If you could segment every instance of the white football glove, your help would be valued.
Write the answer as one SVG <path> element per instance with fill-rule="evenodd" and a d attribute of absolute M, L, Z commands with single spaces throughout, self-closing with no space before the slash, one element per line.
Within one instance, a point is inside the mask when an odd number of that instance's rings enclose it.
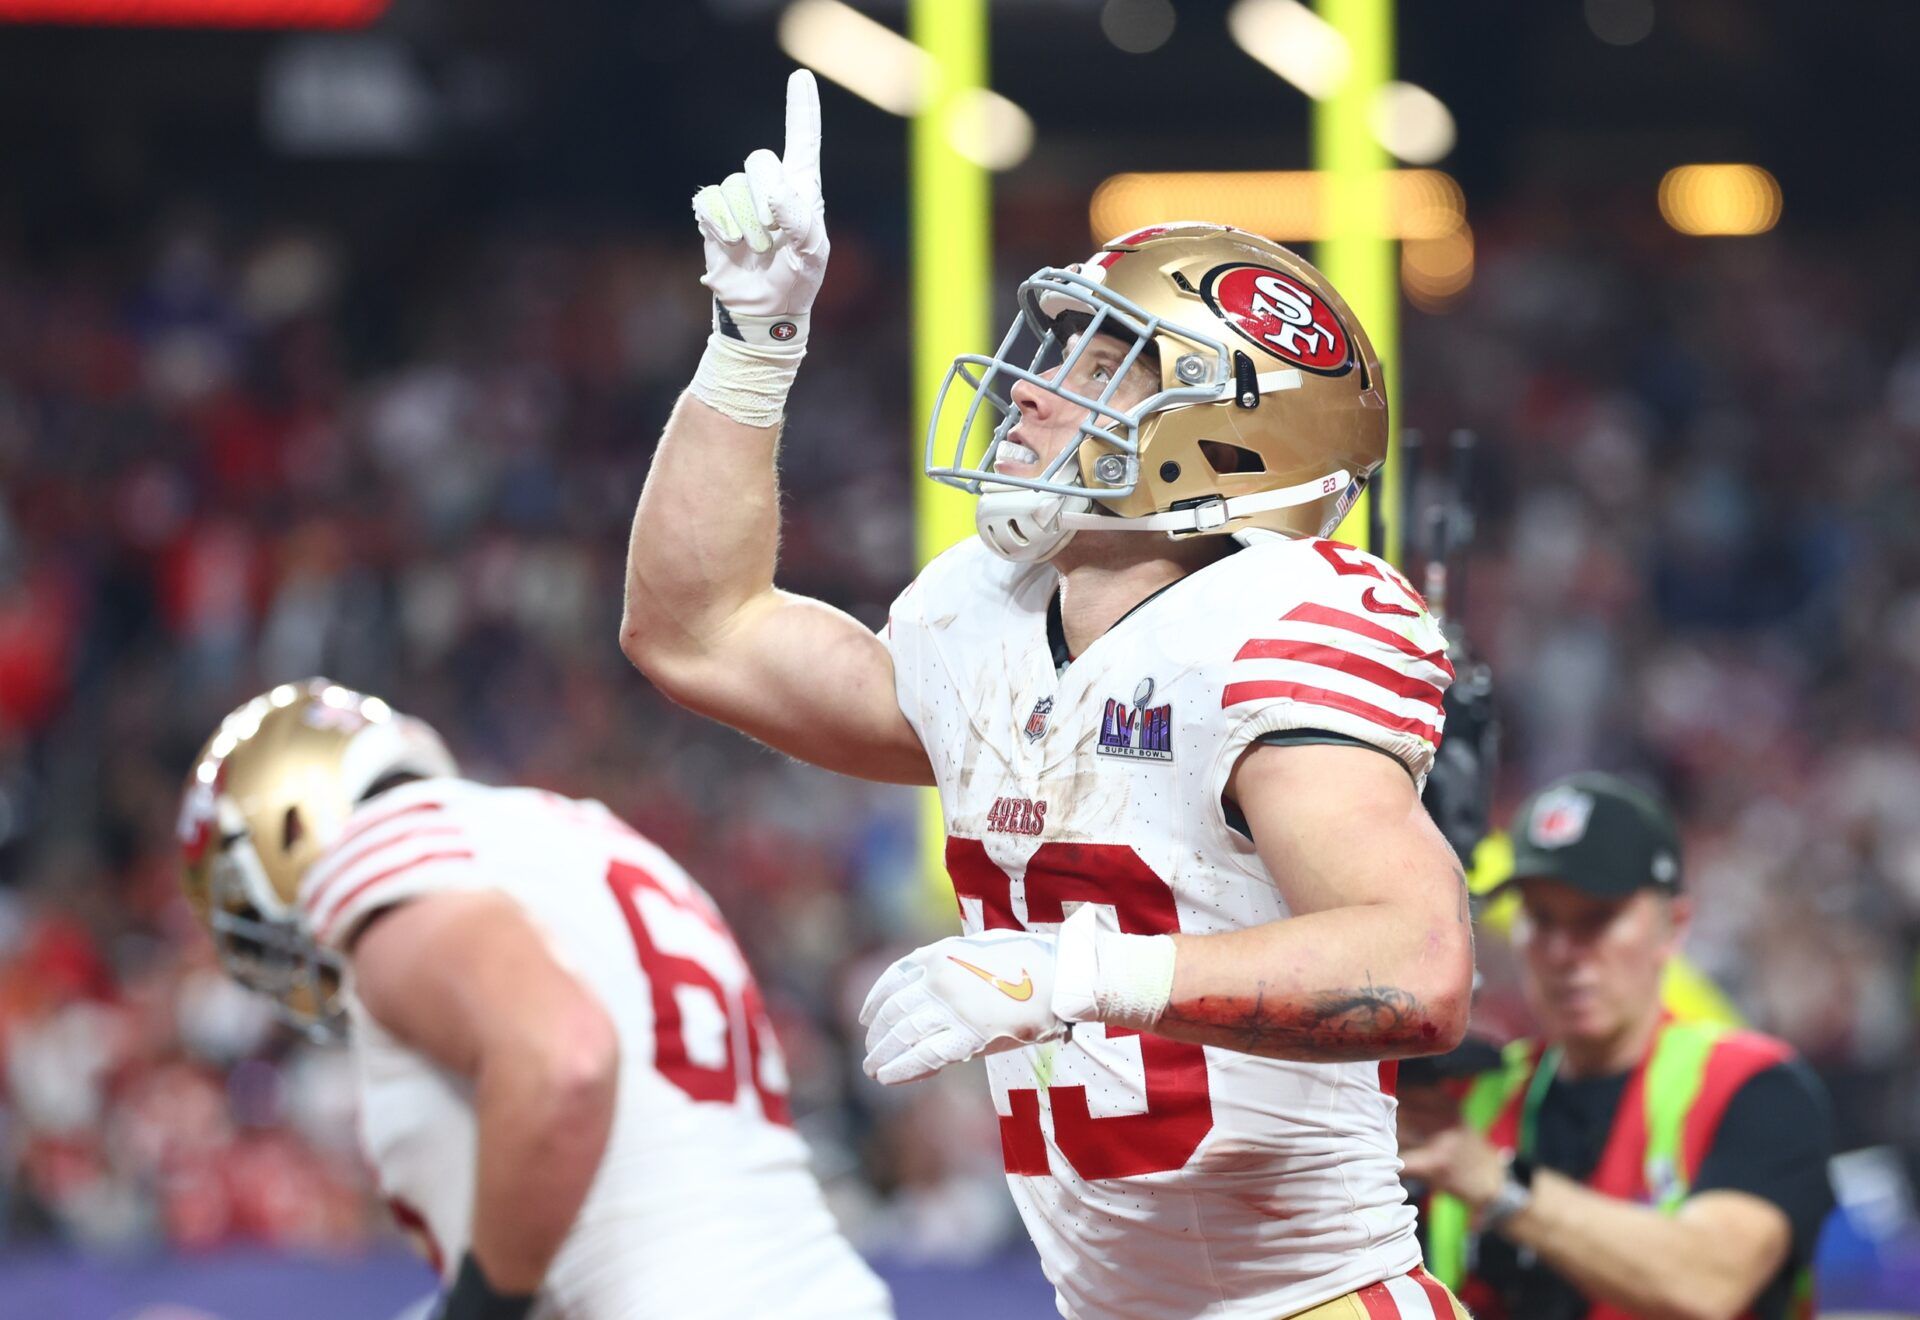
<path fill-rule="evenodd" d="M 1062 924 L 1057 935 L 1002 930 L 940 940 L 900 959 L 883 974 L 868 995 L 859 1018 L 867 1027 L 865 1071 L 884 1085 L 915 1081 L 975 1056 L 1063 1038 L 1075 1022 L 1096 1021 L 1148 1031 L 1157 1024 L 1171 997 L 1176 950 L 1171 937 L 1127 935 L 1111 928 L 1112 909 L 1085 903 Z"/>
<path fill-rule="evenodd" d="M 861 1010 L 860 1021 L 867 1026 L 865 1072 L 883 1084 L 891 1085 L 923 1079 L 947 1066 L 984 1054 L 1057 1039 L 1070 1028 L 1052 1009 L 1057 941 L 1054 935 L 998 930 L 939 940 L 896 961 L 877 981 Z"/>
<path fill-rule="evenodd" d="M 818 90 L 813 74 L 805 69 L 791 73 L 787 86 L 785 145 L 782 157 L 762 148 L 748 156 L 742 169 L 719 184 L 702 187 L 693 199 L 693 210 L 704 239 L 706 271 L 702 281 L 715 295 L 715 332 L 755 348 L 798 349 L 806 342 L 810 309 L 822 283 L 829 255 L 820 172 L 821 123 Z"/>

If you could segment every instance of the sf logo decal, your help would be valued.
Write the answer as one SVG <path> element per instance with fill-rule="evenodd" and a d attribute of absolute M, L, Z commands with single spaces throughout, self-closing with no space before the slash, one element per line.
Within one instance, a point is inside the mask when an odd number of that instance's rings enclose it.
<path fill-rule="evenodd" d="M 1349 334 L 1331 309 L 1302 282 L 1278 270 L 1259 265 L 1236 263 L 1214 268 L 1202 283 L 1205 302 L 1240 334 L 1266 352 L 1319 375 L 1341 375 L 1353 368 Z"/>

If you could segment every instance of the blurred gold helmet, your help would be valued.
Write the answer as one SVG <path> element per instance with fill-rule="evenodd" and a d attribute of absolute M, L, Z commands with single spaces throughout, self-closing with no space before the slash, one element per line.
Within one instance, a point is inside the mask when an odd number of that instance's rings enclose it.
<path fill-rule="evenodd" d="M 1218 225 L 1179 222 L 1142 229 L 1111 241 L 1088 263 L 1037 271 L 1019 289 L 1020 312 L 994 355 L 958 357 L 941 388 L 927 438 L 927 475 L 979 495 L 976 519 L 982 538 L 1002 557 L 1026 562 L 1049 559 L 1078 529 L 1157 531 L 1175 537 L 1217 533 L 1322 536 L 1334 529 L 1387 455 L 1388 413 L 1380 365 L 1362 326 L 1323 275 L 1297 254 L 1258 235 Z M 995 452 L 1021 419 L 1011 388 L 1023 381 L 1087 412 L 1075 439 L 1035 477 L 1014 476 L 994 469 Z M 1097 333 L 1129 342 L 1128 354 L 1098 396 L 1066 388 L 1076 360 Z M 1115 395 L 1136 360 L 1158 369 L 1158 389 L 1140 403 L 1122 407 Z M 984 405 L 1000 416 L 980 465 L 968 467 L 965 454 Z M 947 407 L 956 380 L 974 388 L 970 407 Z"/>
<path fill-rule="evenodd" d="M 401 776 L 428 778 L 455 775 L 456 766 L 437 734 L 423 722 L 397 714 L 383 701 L 317 678 L 276 687 L 229 714 L 202 750 L 187 780 L 177 828 L 183 852 L 183 883 L 192 910 L 211 936 L 226 971 L 245 986 L 272 997 L 285 1019 L 317 1036 L 336 1034 L 341 1022 L 341 965 L 336 955 L 321 948 L 305 926 L 298 900 L 302 876 L 336 841 L 358 803 L 383 782 Z"/>

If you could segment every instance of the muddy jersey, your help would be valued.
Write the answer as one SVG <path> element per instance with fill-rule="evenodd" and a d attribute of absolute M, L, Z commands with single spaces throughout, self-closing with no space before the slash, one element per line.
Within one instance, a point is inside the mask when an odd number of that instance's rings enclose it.
<path fill-rule="evenodd" d="M 751 973 L 711 900 L 676 863 L 601 806 L 539 791 L 441 779 L 410 784 L 380 795 L 354 814 L 341 839 L 304 879 L 300 901 L 310 927 L 328 947 L 344 948 L 361 922 L 388 905 L 452 890 L 496 890 L 512 896 L 549 940 L 558 959 L 601 1001 L 616 1023 L 621 1050 L 617 1113 L 601 1168 L 543 1287 L 539 1320 L 890 1316 L 886 1290 L 840 1236 L 808 1167 L 806 1148 L 788 1122 L 784 1066 Z M 468 1245 L 475 1175 L 476 1125 L 468 1084 L 398 1043 L 348 993 L 363 1145 L 395 1214 L 448 1281 Z"/>
<path fill-rule="evenodd" d="M 1334 732 L 1387 752 L 1423 782 L 1442 732 L 1441 696 L 1452 675 L 1439 629 L 1416 593 L 1382 562 L 1333 541 L 1266 538 L 1150 597 L 1061 670 L 1046 621 L 1059 576 L 1047 566 L 1006 563 L 972 538 L 932 563 L 895 603 L 886 630 L 900 705 L 923 742 L 936 775 L 948 832 L 947 857 L 967 933 L 1006 927 L 1050 931 L 1081 903 L 1095 904 L 1110 927 L 1131 933 L 1217 933 L 1287 918 L 1287 907 L 1247 836 L 1230 823 L 1221 796 L 1238 758 L 1262 735 L 1300 729 Z M 1398 1177 L 1393 1102 L 1380 1063 L 1312 1064 L 1273 1060 L 1085 1023 L 1068 1040 L 987 1057 L 1010 1187 L 1067 1317 L 1279 1317 L 1410 1270 L 1420 1257 Z"/>

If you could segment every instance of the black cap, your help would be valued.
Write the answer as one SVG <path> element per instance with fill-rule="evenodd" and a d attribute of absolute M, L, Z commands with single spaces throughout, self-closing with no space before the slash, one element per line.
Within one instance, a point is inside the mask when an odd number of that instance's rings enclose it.
<path fill-rule="evenodd" d="M 1590 772 L 1565 777 L 1538 791 L 1523 804 L 1510 827 L 1515 859 L 1510 883 L 1531 878 L 1552 878 L 1596 897 L 1624 899 L 1643 887 L 1670 894 L 1679 892 L 1681 874 L 1679 833 L 1672 815 L 1656 797 L 1613 775 Z"/>

